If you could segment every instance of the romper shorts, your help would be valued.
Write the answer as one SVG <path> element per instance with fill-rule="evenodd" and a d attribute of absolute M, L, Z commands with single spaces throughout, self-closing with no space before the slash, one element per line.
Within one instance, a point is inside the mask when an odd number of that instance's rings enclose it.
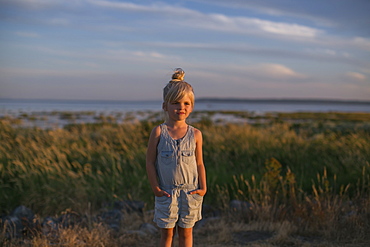
<path fill-rule="evenodd" d="M 195 224 L 198 221 L 202 218 L 201 213 L 203 197 L 197 194 L 191 194 L 189 193 L 199 187 L 195 185 L 179 185 L 177 186 L 163 186 L 162 190 L 164 190 L 172 196 L 170 197 L 155 197 L 155 205 L 154 222 L 161 228 L 173 228 L 177 225 L 183 228 L 192 228 Z"/>

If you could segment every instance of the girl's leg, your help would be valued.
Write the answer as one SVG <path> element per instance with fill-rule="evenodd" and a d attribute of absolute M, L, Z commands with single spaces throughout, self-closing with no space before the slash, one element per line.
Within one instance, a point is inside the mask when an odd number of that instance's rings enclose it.
<path fill-rule="evenodd" d="M 179 247 L 192 247 L 193 245 L 193 228 L 184 228 L 178 227 L 179 243 Z"/>
<path fill-rule="evenodd" d="M 171 247 L 172 245 L 174 233 L 174 229 L 176 228 L 162 228 L 161 231 L 161 235 L 160 246 L 163 247 Z"/>

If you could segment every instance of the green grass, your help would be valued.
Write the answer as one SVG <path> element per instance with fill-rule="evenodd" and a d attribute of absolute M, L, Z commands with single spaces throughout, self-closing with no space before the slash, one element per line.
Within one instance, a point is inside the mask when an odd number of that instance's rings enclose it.
<path fill-rule="evenodd" d="M 104 123 L 67 125 L 64 129 L 44 130 L 37 128 L 15 128 L 5 119 L 0 122 L 0 140 L 3 144 L 0 148 L 0 171 L 1 185 L 0 206 L 2 213 L 6 213 L 18 205 L 23 204 L 45 214 L 56 213 L 71 207 L 83 211 L 89 202 L 98 209 L 104 202 L 120 199 L 129 199 L 142 200 L 151 205 L 152 198 L 145 170 L 145 155 L 147 142 L 150 131 L 157 122 L 144 121 L 134 124 L 116 124 Z M 203 131 L 204 139 L 204 160 L 206 165 L 209 191 L 207 197 L 208 203 L 215 203 L 219 201 L 217 188 L 222 187 L 228 188 L 229 199 L 237 198 L 239 194 L 234 190 L 235 176 L 254 177 L 259 180 L 266 173 L 266 162 L 272 158 L 281 163 L 281 172 L 290 171 L 295 176 L 297 188 L 307 193 L 312 193 L 312 185 L 317 176 L 325 171 L 333 193 L 339 193 L 341 187 L 349 185 L 349 193 L 354 194 L 359 188 L 359 178 L 369 174 L 370 146 L 370 128 L 367 120 L 369 114 L 345 114 L 345 120 L 332 122 L 330 116 L 335 113 L 327 114 L 328 120 L 323 121 L 324 115 L 320 113 L 320 120 L 303 123 L 293 123 L 274 120 L 262 125 L 234 124 L 215 124 L 206 119 L 193 124 Z M 284 118 L 288 116 L 296 118 L 302 114 L 283 114 Z M 303 114 L 305 119 L 314 114 Z M 352 116 L 355 122 L 347 116 Z"/>
<path fill-rule="evenodd" d="M 324 113 L 316 114 L 312 113 L 270 114 L 259 117 L 267 121 L 253 125 L 249 124 L 215 123 L 211 119 L 213 113 L 202 113 L 202 119 L 192 124 L 203 132 L 204 140 L 204 159 L 207 172 L 208 188 L 205 203 L 221 209 L 228 217 L 219 219 L 220 227 L 212 224 L 200 229 L 195 237 L 200 244 L 219 243 L 224 246 L 233 241 L 230 236 L 242 236 L 247 228 L 252 231 L 265 231 L 270 228 L 276 233 L 270 245 L 279 244 L 299 243 L 295 236 L 319 236 L 332 242 L 322 243 L 331 246 L 350 241 L 365 242 L 370 241 L 366 234 L 370 229 L 370 127 L 369 114 Z M 148 120 L 118 124 L 108 118 L 98 123 L 80 124 L 70 124 L 61 129 L 22 128 L 20 123 L 9 117 L 0 120 L 0 203 L 1 214 L 7 214 L 19 204 L 31 208 L 38 216 L 57 215 L 68 209 L 84 214 L 88 212 L 95 212 L 105 204 L 117 200 L 139 200 L 147 203 L 147 209 L 153 209 L 153 196 L 146 176 L 145 165 L 146 145 L 151 129 L 159 123 L 154 115 Z M 76 229 L 74 234 L 60 232 L 61 243 L 82 237 L 89 238 L 97 231 L 101 241 L 106 243 L 129 240 L 109 238 L 107 231 L 98 226 L 91 229 Z M 245 214 L 229 215 L 229 202 L 233 199 L 248 201 L 251 206 Z M 203 241 L 202 234 L 209 230 L 215 233 L 212 238 Z M 42 246 L 50 240 L 42 236 L 33 240 Z M 253 113 L 225 113 L 252 118 Z M 138 244 L 134 235 L 130 241 Z M 144 220 L 151 223 L 151 216 Z M 129 224 L 138 225 L 137 220 Z"/>

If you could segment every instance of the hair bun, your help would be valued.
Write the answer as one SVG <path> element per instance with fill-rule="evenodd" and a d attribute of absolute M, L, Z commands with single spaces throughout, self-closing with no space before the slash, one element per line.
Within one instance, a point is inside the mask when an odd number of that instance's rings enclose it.
<path fill-rule="evenodd" d="M 176 68 L 174 71 L 174 72 L 172 76 L 172 80 L 171 82 L 179 81 L 183 81 L 185 76 L 185 74 L 184 70 L 180 68 Z"/>

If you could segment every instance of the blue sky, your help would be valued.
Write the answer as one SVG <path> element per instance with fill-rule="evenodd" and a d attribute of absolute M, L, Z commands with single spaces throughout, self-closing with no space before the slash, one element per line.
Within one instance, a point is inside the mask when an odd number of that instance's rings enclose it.
<path fill-rule="evenodd" d="M 0 0 L 0 98 L 50 99 L 153 100 L 161 99 L 162 89 L 169 80 L 173 69 L 181 66 L 186 72 L 185 80 L 194 86 L 196 97 L 272 98 L 309 98 L 355 100 L 370 100 L 370 0 L 248 0 L 138 1 L 99 0 Z"/>

